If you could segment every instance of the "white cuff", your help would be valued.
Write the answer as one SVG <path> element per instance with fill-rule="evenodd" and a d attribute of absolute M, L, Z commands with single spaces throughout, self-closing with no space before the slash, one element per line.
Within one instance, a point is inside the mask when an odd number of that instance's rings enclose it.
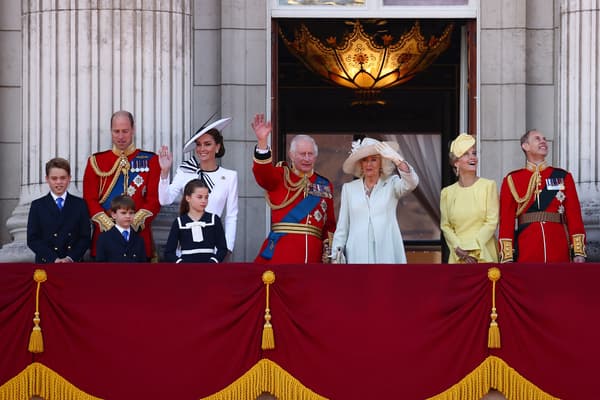
<path fill-rule="evenodd" d="M 271 148 L 269 144 L 267 148 L 268 149 L 261 149 L 257 147 L 255 149 L 258 154 L 266 154 L 270 152 L 271 150 Z"/>

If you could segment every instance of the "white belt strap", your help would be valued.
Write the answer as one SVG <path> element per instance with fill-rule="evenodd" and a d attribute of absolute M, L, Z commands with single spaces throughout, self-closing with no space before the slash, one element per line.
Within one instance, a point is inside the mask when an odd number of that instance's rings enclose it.
<path fill-rule="evenodd" d="M 215 254 L 215 253 L 214 249 L 202 248 L 201 249 L 197 249 L 183 250 L 181 252 L 182 255 L 199 254 L 204 253 L 211 254 Z"/>

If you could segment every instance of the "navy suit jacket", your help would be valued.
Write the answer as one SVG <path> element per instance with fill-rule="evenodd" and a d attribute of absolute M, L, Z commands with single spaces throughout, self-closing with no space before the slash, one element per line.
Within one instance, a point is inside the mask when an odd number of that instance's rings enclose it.
<path fill-rule="evenodd" d="M 145 246 L 143 238 L 131 227 L 129 239 L 127 242 L 115 225 L 110 230 L 100 233 L 97 243 L 96 252 L 96 257 L 95 261 L 100 262 L 120 262 L 124 263 L 139 262 L 147 262 L 147 258 L 145 250 Z"/>
<path fill-rule="evenodd" d="M 91 241 L 91 227 L 87 205 L 82 198 L 67 193 L 62 212 L 57 206 L 52 196 L 49 192 L 47 195 L 33 201 L 30 208 L 27 229 L 27 245 L 35 254 L 35 263 L 53 263 L 56 258 L 63 258 L 68 256 L 75 262 L 81 261 L 85 253 L 89 249 Z"/>

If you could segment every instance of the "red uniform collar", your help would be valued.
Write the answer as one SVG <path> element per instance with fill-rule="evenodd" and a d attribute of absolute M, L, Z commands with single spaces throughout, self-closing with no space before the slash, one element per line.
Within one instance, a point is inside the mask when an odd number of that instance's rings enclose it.
<path fill-rule="evenodd" d="M 532 162 L 528 161 L 527 161 L 526 165 L 526 169 L 532 172 L 538 171 L 539 172 L 540 172 L 549 167 L 545 160 L 540 163 L 536 164 Z"/>
<path fill-rule="evenodd" d="M 128 156 L 132 154 L 137 150 L 133 142 L 122 152 L 121 150 L 117 149 L 115 145 L 112 146 L 112 151 L 115 155 L 119 156 L 123 153 L 126 156 Z"/>
<path fill-rule="evenodd" d="M 314 170 L 312 170 L 308 173 L 305 173 L 299 170 L 294 167 L 293 169 L 292 167 L 292 172 L 296 175 L 301 178 L 306 177 L 307 179 L 313 176 L 314 172 Z"/>

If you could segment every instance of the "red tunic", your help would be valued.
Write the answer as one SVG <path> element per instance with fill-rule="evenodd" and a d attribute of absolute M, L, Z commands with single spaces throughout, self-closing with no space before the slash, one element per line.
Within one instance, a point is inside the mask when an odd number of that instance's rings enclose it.
<path fill-rule="evenodd" d="M 329 234 L 334 232 L 336 225 L 332 199 L 333 187 L 328 180 L 326 188 L 320 188 L 318 204 L 297 224 L 303 225 L 313 232 L 320 232 L 320 237 L 305 233 L 287 233 L 279 239 L 274 248 L 273 256 L 270 260 L 260 256 L 269 242 L 268 237 L 264 242 L 255 261 L 261 263 L 321 263 L 322 259 L 323 240 L 327 239 Z M 313 193 L 319 189 L 310 186 L 317 180 L 317 174 L 313 173 L 304 184 L 297 185 L 303 180 L 289 168 L 283 164 L 273 165 L 270 157 L 265 160 L 259 160 L 255 157 L 253 165 L 253 173 L 258 184 L 267 191 L 267 195 L 271 205 L 271 223 L 275 224 L 280 222 L 297 204 L 303 200 L 307 191 L 313 189 Z M 297 197 L 283 208 L 276 209 L 285 203 L 297 194 Z"/>
<path fill-rule="evenodd" d="M 539 178 L 529 183 L 535 171 L 535 165 L 528 163 L 528 168 L 517 170 L 510 173 L 503 180 L 500 196 L 499 241 L 501 262 L 513 261 L 512 249 L 515 248 L 515 228 L 518 227 L 516 240 L 517 262 L 571 262 L 571 248 L 575 256 L 585 256 L 585 233 L 578 196 L 572 175 L 566 171 L 552 167 L 540 166 Z M 566 223 L 547 221 L 536 221 L 518 224 L 519 214 L 524 218 L 530 213 L 544 214 L 539 212 L 553 213 L 556 218 L 562 213 Z M 512 180 L 514 187 L 513 191 L 508 183 Z M 529 199 L 527 195 L 531 184 Z M 539 204 L 536 188 L 539 192 Z M 521 207 L 515 197 L 521 201 Z"/>
<path fill-rule="evenodd" d="M 132 146 L 125 152 L 128 162 L 123 165 L 119 165 L 119 151 L 114 149 L 96 153 L 88 159 L 83 180 L 83 195 L 94 223 L 94 231 L 92 240 L 91 255 L 96 256 L 96 245 L 100 229 L 98 218 L 103 212 L 110 217 L 110 199 L 116 195 L 127 194 L 132 197 L 136 205 L 136 218 L 140 213 L 140 218 L 143 219 L 143 228 L 139 233 L 144 240 L 147 258 L 151 258 L 154 253 L 154 246 L 152 238 L 151 223 L 161 209 L 158 198 L 158 187 L 160 176 L 160 168 L 158 157 L 155 153 L 136 149 Z M 123 183 L 127 174 L 127 183 Z"/>

